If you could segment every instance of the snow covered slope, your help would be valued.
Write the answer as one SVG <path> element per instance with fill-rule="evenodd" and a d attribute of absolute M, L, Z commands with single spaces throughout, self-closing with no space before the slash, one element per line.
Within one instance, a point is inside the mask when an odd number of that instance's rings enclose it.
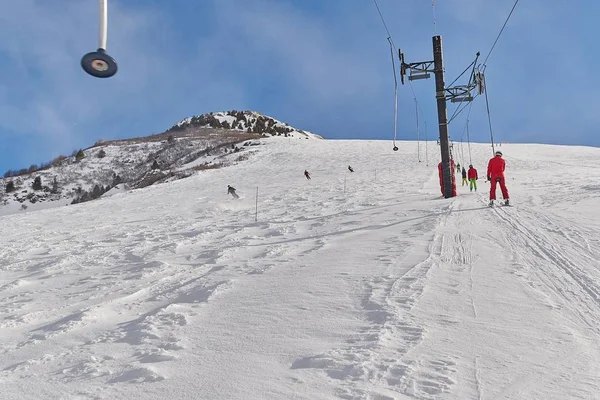
<path fill-rule="evenodd" d="M 97 199 L 108 191 L 112 192 L 138 188 L 188 177 L 202 170 L 227 166 L 244 160 L 251 156 L 253 147 L 261 144 L 272 136 L 281 136 L 290 139 L 323 139 L 318 135 L 297 129 L 272 118 L 253 111 L 231 111 L 205 114 L 185 119 L 162 134 L 123 140 L 99 141 L 93 146 L 73 153 L 70 157 L 60 156 L 43 167 L 35 166 L 19 171 L 7 171 L 4 179 L 0 179 L 0 215 L 57 207 Z"/>
<path fill-rule="evenodd" d="M 489 187 L 481 178 L 477 194 L 459 186 L 458 198 L 440 198 L 433 141 L 429 143 L 429 164 L 417 161 L 417 143 L 399 142 L 400 151 L 392 152 L 389 141 L 296 141 L 275 137 L 244 163 L 203 172 L 190 178 L 67 207 L 0 217 L 0 381 L 3 399 L 479 399 L 600 399 L 600 222 L 600 150 L 593 148 L 503 144 L 512 207 L 487 208 L 486 192 Z M 482 177 L 492 149 L 487 145 L 473 145 L 473 161 Z M 238 189 L 239 201 L 226 196 L 228 183 Z M 303 177 L 305 168 L 312 174 L 312 181 Z"/>

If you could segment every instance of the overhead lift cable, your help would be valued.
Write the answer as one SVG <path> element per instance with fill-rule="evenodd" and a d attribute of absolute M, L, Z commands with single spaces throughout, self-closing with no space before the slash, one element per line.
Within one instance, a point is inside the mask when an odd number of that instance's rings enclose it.
<path fill-rule="evenodd" d="M 459 106 L 458 105 L 451 117 L 448 121 L 448 124 L 456 118 L 466 108 L 469 104 L 468 103 L 463 105 L 462 106 L 459 111 Z M 473 98 L 473 100 L 479 96 L 479 94 L 476 94 Z"/>
<path fill-rule="evenodd" d="M 515 9 L 519 1 L 520 0 L 516 0 L 504 23 L 492 45 L 482 65 L 482 72 L 487 68 L 487 61 L 495 47 L 507 24 Z M 487 84 L 484 76 L 484 84 L 486 88 L 485 93 L 487 114 L 490 133 L 490 138 L 492 146 L 492 152 L 495 153 L 495 147 L 492 127 L 488 96 L 487 91 Z"/>
<path fill-rule="evenodd" d="M 435 4 L 435 0 L 432 0 L 433 19 L 434 29 L 434 35 L 437 35 L 437 22 L 436 15 Z"/>
<path fill-rule="evenodd" d="M 516 0 L 510 12 L 503 25 L 494 42 L 483 63 L 483 71 L 486 68 L 488 59 L 495 47 L 508 22 L 511 16 L 519 1 L 520 0 Z"/>
<path fill-rule="evenodd" d="M 388 36 L 387 37 L 390 47 L 392 62 L 394 78 L 395 105 L 394 120 L 394 129 L 393 150 L 398 152 L 398 148 L 396 144 L 397 136 L 398 108 L 398 86 L 395 63 L 394 56 L 397 51 L 396 47 L 394 43 L 390 32 L 377 1 L 378 0 L 373 0 L 379 15 L 382 23 Z M 420 135 L 418 117 L 418 112 L 421 112 L 414 90 L 411 86 L 417 110 L 417 125 L 418 157 L 420 163 Z"/>
<path fill-rule="evenodd" d="M 462 77 L 467 70 L 469 70 L 469 68 L 474 67 L 475 64 L 477 60 L 477 57 L 469 66 L 465 68 L 461 74 L 456 78 L 454 80 L 450 85 L 447 85 L 447 87 L 452 87 L 456 81 Z"/>
<path fill-rule="evenodd" d="M 469 123 L 469 120 L 473 102 L 470 102 L 469 108 L 466 119 L 465 127 L 463 130 L 460 141 L 461 141 L 461 155 L 464 161 L 463 142 L 463 138 L 466 131 L 467 137 L 468 148 L 469 156 L 469 164 L 472 164 L 471 143 L 470 145 Z"/>
<path fill-rule="evenodd" d="M 394 89 L 395 91 L 394 96 L 395 100 L 394 117 L 394 129 L 393 150 L 398 152 L 398 147 L 396 146 L 397 134 L 398 109 L 398 85 L 396 71 L 395 62 L 394 58 L 395 52 L 392 39 L 388 36 L 388 41 L 390 45 L 391 56 L 392 60 L 393 71 L 394 81 Z"/>
<path fill-rule="evenodd" d="M 378 12 L 380 17 L 388 36 L 388 39 L 393 47 L 394 51 L 396 50 L 396 46 L 393 43 L 393 39 L 392 41 L 391 35 L 384 18 L 378 4 L 376 0 L 373 0 Z"/>
<path fill-rule="evenodd" d="M 492 148 L 492 152 L 495 153 L 495 149 L 494 138 L 492 128 L 491 118 L 489 104 L 487 92 L 487 87 L 486 89 L 485 96 L 486 100 L 486 104 L 488 120 L 489 127 L 490 133 L 490 137 Z"/>
<path fill-rule="evenodd" d="M 424 120 L 425 119 L 417 99 L 417 97 L 411 82 L 409 79 L 408 83 L 412 93 L 415 104 L 416 116 L 417 141 L 418 162 L 421 162 L 420 155 L 420 132 L 419 119 L 419 115 L 420 113 Z"/>
<path fill-rule="evenodd" d="M 385 29 L 388 36 L 387 37 L 390 47 L 394 79 L 394 95 L 395 99 L 394 118 L 394 127 L 393 150 L 398 152 L 398 147 L 396 146 L 397 134 L 398 107 L 398 87 L 396 71 L 395 62 L 394 57 L 396 50 L 392 37 L 379 6 L 377 0 L 373 0 L 383 25 Z"/>

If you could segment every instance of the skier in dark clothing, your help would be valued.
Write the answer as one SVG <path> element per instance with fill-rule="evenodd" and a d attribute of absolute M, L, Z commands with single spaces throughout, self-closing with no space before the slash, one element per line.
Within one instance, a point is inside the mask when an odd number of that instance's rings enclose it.
<path fill-rule="evenodd" d="M 239 197 L 236 193 L 236 189 L 229 185 L 228 186 L 228 191 L 227 193 L 232 195 L 235 199 L 238 199 Z"/>
<path fill-rule="evenodd" d="M 464 186 L 468 184 L 467 177 L 467 172 L 465 168 L 463 166 L 462 171 L 462 185 L 460 186 Z"/>
<path fill-rule="evenodd" d="M 305 177 L 309 180 L 311 179 L 309 172 L 306 170 L 304 172 Z"/>
<path fill-rule="evenodd" d="M 348 170 L 351 172 L 354 172 L 353 168 L 350 166 L 348 166 Z"/>

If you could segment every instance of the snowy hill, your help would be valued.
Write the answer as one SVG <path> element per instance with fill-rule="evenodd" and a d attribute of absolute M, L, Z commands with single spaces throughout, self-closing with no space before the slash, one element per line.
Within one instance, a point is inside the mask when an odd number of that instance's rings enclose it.
<path fill-rule="evenodd" d="M 3 399 L 398 399 L 599 399 L 598 361 L 600 351 L 600 215 L 596 211 L 600 197 L 600 148 L 503 144 L 512 207 L 488 208 L 488 185 L 480 178 L 478 193 L 459 186 L 457 198 L 441 199 L 437 173 L 438 147 L 430 141 L 428 162 L 417 162 L 417 143 L 399 142 L 399 152 L 392 152 L 390 142 L 362 141 L 291 140 L 275 136 L 254 149 L 259 153 L 240 164 L 205 171 L 188 178 L 71 206 L 0 217 L 0 381 Z M 487 145 L 472 144 L 472 160 L 482 177 L 492 149 Z M 242 196 L 236 201 L 226 194 L 228 183 Z M 303 176 L 304 168 L 312 173 L 311 181 Z M 468 149 L 460 162 L 468 165 Z"/>
<path fill-rule="evenodd" d="M 287 124 L 269 116 L 263 115 L 254 111 L 241 111 L 233 110 L 225 112 L 214 112 L 187 118 L 174 125 L 169 131 L 177 131 L 192 128 L 219 128 L 237 130 L 249 133 L 256 133 L 265 136 L 279 136 L 308 139 L 309 138 L 317 138 L 322 139 L 322 137 L 310 132 L 297 129 Z"/>
<path fill-rule="evenodd" d="M 246 160 L 254 151 L 255 147 L 260 145 L 271 136 L 283 136 L 288 138 L 317 139 L 322 138 L 312 133 L 299 130 L 267 116 L 248 111 L 244 112 L 231 111 L 227 113 L 213 113 L 187 119 L 161 134 L 125 140 L 101 141 L 79 153 L 75 152 L 69 157 L 61 156 L 44 166 L 22 171 L 7 172 L 5 179 L 0 179 L 0 215 L 66 205 L 95 199 L 104 196 L 188 177 L 201 171 L 230 165 Z"/>

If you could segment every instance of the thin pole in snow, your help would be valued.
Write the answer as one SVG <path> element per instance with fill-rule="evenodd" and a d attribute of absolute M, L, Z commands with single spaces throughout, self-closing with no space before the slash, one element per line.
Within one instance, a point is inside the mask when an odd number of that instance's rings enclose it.
<path fill-rule="evenodd" d="M 426 121 L 424 122 L 425 128 L 425 138 L 426 156 L 426 164 L 428 167 L 428 153 L 427 140 L 428 142 L 427 135 L 427 123 Z"/>
<path fill-rule="evenodd" d="M 258 193 L 259 189 L 257 185 L 256 190 L 256 201 L 255 205 L 256 209 L 255 214 L 255 222 L 257 222 L 258 208 Z"/>
<path fill-rule="evenodd" d="M 416 98 L 413 100 L 415 101 L 416 121 L 417 136 L 418 148 L 418 162 L 421 162 L 420 155 L 420 138 L 419 121 L 418 104 Z"/>
<path fill-rule="evenodd" d="M 468 144 L 469 156 L 470 164 L 472 164 L 472 160 L 471 147 L 470 142 L 469 127 L 468 122 L 469 124 L 469 120 L 467 120 L 467 138 Z"/>

